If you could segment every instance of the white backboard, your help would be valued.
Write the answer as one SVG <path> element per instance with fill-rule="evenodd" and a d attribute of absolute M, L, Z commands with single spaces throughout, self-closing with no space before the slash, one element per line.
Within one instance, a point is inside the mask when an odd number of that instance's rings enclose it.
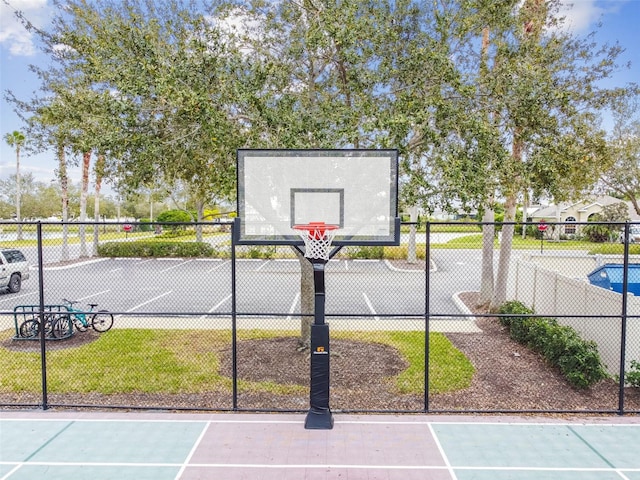
<path fill-rule="evenodd" d="M 247 244 L 299 244 L 300 240 L 293 225 L 320 222 L 340 226 L 333 243 L 337 245 L 393 245 L 398 243 L 399 237 L 397 222 L 398 159 L 396 150 L 238 150 L 238 214 L 240 225 L 237 242 Z"/>

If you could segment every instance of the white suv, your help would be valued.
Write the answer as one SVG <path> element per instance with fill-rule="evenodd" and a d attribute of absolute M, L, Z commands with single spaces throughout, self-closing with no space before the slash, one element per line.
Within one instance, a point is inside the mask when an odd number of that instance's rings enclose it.
<path fill-rule="evenodd" d="M 0 249 L 0 289 L 6 289 L 12 293 L 20 292 L 22 281 L 29 278 L 29 265 L 24 255 L 21 251 L 14 249 Z"/>
<path fill-rule="evenodd" d="M 640 243 L 640 226 L 633 225 L 629 227 L 629 242 L 632 243 Z M 619 241 L 620 243 L 624 243 L 624 231 L 622 231 L 619 235 Z"/>

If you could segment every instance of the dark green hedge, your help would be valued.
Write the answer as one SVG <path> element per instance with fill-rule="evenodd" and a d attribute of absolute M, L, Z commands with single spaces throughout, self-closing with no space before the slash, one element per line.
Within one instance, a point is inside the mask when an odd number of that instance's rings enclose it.
<path fill-rule="evenodd" d="M 100 244 L 98 248 L 98 255 L 106 257 L 213 257 L 217 252 L 210 244 L 202 242 L 188 242 L 162 241 L 154 240 L 152 241 L 110 242 Z"/>
<path fill-rule="evenodd" d="M 509 328 L 511 338 L 531 348 L 541 354 L 551 364 L 559 368 L 561 372 L 574 387 L 586 388 L 597 383 L 608 376 L 601 361 L 595 342 L 583 340 L 572 327 L 559 325 L 556 319 L 540 317 L 534 317 L 534 312 L 519 302 L 507 302 L 500 307 L 499 313 L 506 316 L 500 317 L 501 323 Z"/>

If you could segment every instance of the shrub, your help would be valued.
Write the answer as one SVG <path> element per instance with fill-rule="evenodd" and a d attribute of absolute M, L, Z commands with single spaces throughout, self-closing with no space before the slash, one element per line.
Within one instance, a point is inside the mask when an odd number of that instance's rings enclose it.
<path fill-rule="evenodd" d="M 262 259 L 272 259 L 276 257 L 277 248 L 274 246 L 251 246 L 246 250 L 237 250 L 235 255 L 239 258 Z"/>
<path fill-rule="evenodd" d="M 167 239 L 188 236 L 194 236 L 195 232 L 192 230 L 184 230 L 170 229 L 160 234 L 155 238 L 163 238 Z"/>
<path fill-rule="evenodd" d="M 108 257 L 210 257 L 215 256 L 216 251 L 210 244 L 202 242 L 181 242 L 159 241 L 136 241 L 134 242 L 111 242 L 100 244 L 98 248 L 98 255 Z"/>
<path fill-rule="evenodd" d="M 137 226 L 137 230 L 143 232 L 147 232 L 152 230 L 152 226 L 150 223 L 150 219 L 148 218 L 142 218 L 138 221 L 140 222 Z"/>
<path fill-rule="evenodd" d="M 562 373 L 569 381 L 573 385 L 580 388 L 586 388 L 607 377 L 607 375 L 604 369 L 595 343 L 591 341 L 584 341 L 574 332 L 569 332 L 565 342 L 565 349 L 558 359 L 557 363 Z"/>
<path fill-rule="evenodd" d="M 169 210 L 161 213 L 157 216 L 157 221 L 163 224 L 164 229 L 173 231 L 184 230 L 186 229 L 186 225 L 183 224 L 192 222 L 192 218 L 188 212 L 180 210 Z"/>
<path fill-rule="evenodd" d="M 551 364 L 559 368 L 561 372 L 572 385 L 579 388 L 586 388 L 607 377 L 607 375 L 594 342 L 583 340 L 572 327 L 559 325 L 556 319 L 533 317 L 534 312 L 519 302 L 511 301 L 504 304 L 499 308 L 499 313 L 508 316 L 500 317 L 501 323 L 508 327 L 511 338 L 539 353 Z M 640 382 L 640 370 L 637 378 Z"/>
<path fill-rule="evenodd" d="M 383 258 L 391 260 L 406 260 L 408 256 L 408 249 L 407 245 L 402 245 L 398 246 L 387 246 L 383 247 L 384 254 Z M 417 244 L 416 249 L 416 258 L 423 260 L 426 258 L 424 245 Z"/>
<path fill-rule="evenodd" d="M 361 246 L 359 247 L 350 247 L 346 250 L 345 254 L 347 258 L 356 259 L 384 259 L 384 246 Z"/>
<path fill-rule="evenodd" d="M 640 362 L 636 361 L 637 360 L 632 360 L 630 365 L 632 370 L 625 372 L 625 382 L 633 387 L 640 387 Z"/>
<path fill-rule="evenodd" d="M 510 316 L 501 316 L 500 319 L 501 324 L 508 327 L 509 327 L 515 318 L 517 322 L 519 321 L 527 319 L 526 318 L 534 313 L 533 311 L 520 302 L 516 301 L 510 301 L 501 305 L 498 312 L 499 314 L 508 315 Z M 526 315 L 527 317 L 515 317 L 510 315 Z"/>

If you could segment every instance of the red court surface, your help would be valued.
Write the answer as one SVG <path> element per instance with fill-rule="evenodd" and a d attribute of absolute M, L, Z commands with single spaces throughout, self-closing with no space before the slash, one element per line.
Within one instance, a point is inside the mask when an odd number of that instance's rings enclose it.
<path fill-rule="evenodd" d="M 409 480 L 414 479 L 452 480 L 556 479 L 567 480 L 640 480 L 640 417 L 566 417 L 522 416 L 358 415 L 334 414 L 335 426 L 330 430 L 305 430 L 303 414 L 248 414 L 244 413 L 206 414 L 123 412 L 14 410 L 0 412 L 0 480 L 48 479 L 186 480 L 203 479 L 246 480 L 359 479 Z"/>

